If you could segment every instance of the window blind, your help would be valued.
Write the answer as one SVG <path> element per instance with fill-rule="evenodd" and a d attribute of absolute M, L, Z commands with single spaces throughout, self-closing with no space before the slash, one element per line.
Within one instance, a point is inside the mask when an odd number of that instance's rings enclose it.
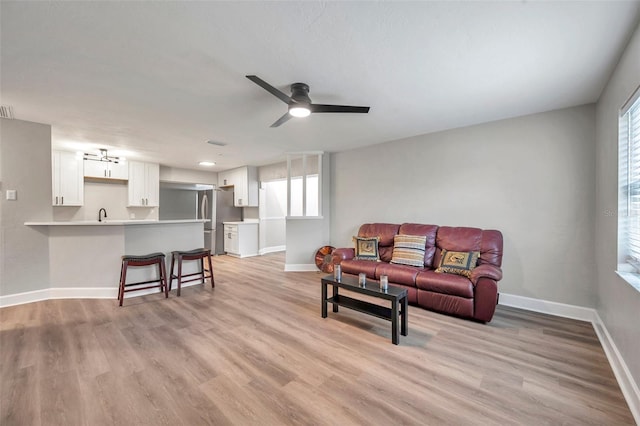
<path fill-rule="evenodd" d="M 640 272 L 640 98 L 634 95 L 633 101 L 623 113 L 619 121 L 619 183 L 620 191 L 619 240 L 619 247 L 623 252 L 623 258 Z"/>

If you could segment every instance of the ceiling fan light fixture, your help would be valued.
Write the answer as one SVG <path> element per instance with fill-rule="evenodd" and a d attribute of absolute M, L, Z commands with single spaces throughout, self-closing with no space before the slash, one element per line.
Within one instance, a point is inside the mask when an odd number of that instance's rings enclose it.
<path fill-rule="evenodd" d="M 294 117 L 306 117 L 310 115 L 311 111 L 308 107 L 304 106 L 296 105 L 297 106 L 290 107 L 289 110 L 289 114 L 293 116 Z"/>

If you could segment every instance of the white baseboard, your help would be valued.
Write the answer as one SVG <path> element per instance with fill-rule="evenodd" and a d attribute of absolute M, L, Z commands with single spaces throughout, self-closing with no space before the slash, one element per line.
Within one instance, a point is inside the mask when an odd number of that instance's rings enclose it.
<path fill-rule="evenodd" d="M 104 287 L 102 288 L 53 288 L 26 292 L 4 296 L 0 296 L 0 308 L 52 299 L 116 299 L 118 294 L 118 287 Z M 160 289 L 147 289 L 125 294 L 125 299 L 149 294 L 158 293 Z M 203 283 L 195 282 L 182 284 L 182 288 L 188 287 L 194 285 L 200 285 Z M 173 289 L 178 285 L 174 282 Z"/>
<path fill-rule="evenodd" d="M 14 294 L 2 296 L 0 296 L 0 308 L 5 307 L 24 304 L 29 303 L 46 300 L 50 299 L 50 289 L 41 289 L 43 290 L 38 290 Z"/>
<path fill-rule="evenodd" d="M 239 258 L 254 257 L 259 255 L 259 253 L 253 253 L 238 255 L 240 254 L 231 253 L 227 252 L 226 255 L 233 257 Z"/>
<path fill-rule="evenodd" d="M 275 246 L 263 248 L 259 250 L 259 255 L 264 255 L 270 253 L 286 251 L 286 246 L 284 245 L 280 245 L 282 246 Z"/>
<path fill-rule="evenodd" d="M 317 272 L 318 270 L 317 266 L 314 264 L 285 264 L 285 266 L 284 270 L 287 272 Z"/>
<path fill-rule="evenodd" d="M 595 318 L 595 309 L 589 308 L 532 298 L 505 293 L 500 293 L 499 298 L 499 304 L 501 305 L 514 307 L 536 312 L 584 321 L 593 322 Z"/>
<path fill-rule="evenodd" d="M 537 299 L 504 293 L 500 293 L 498 304 L 542 313 L 557 316 L 591 322 L 605 353 L 619 385 L 636 423 L 640 425 L 640 391 L 638 385 L 635 381 L 603 322 L 595 309 Z"/>
<path fill-rule="evenodd" d="M 640 390 L 637 383 L 634 380 L 626 364 L 598 313 L 594 311 L 595 315 L 595 320 L 593 323 L 594 328 L 611 366 L 618 383 L 635 420 L 636 424 L 640 425 Z"/>

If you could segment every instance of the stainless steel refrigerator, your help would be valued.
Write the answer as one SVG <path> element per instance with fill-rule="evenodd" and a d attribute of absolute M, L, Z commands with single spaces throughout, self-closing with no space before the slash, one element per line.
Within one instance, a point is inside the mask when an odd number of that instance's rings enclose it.
<path fill-rule="evenodd" d="M 198 218 L 211 220 L 204 223 L 205 243 L 205 248 L 211 249 L 212 254 L 224 254 L 224 239 L 223 222 L 232 221 L 243 221 L 243 213 L 242 208 L 234 206 L 234 197 L 233 190 L 223 189 L 198 191 Z"/>

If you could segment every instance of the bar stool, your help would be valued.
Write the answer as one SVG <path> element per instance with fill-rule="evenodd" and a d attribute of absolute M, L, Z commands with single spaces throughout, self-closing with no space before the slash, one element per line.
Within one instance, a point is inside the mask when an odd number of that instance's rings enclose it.
<path fill-rule="evenodd" d="M 161 292 L 164 290 L 166 299 L 168 296 L 168 292 L 166 280 L 166 276 L 165 257 L 164 253 L 159 252 L 146 255 L 126 255 L 122 256 L 121 272 L 118 297 L 119 301 L 119 306 L 123 306 L 124 293 L 127 292 L 159 287 Z M 153 280 L 143 281 L 130 283 L 126 283 L 127 267 L 149 266 L 150 265 L 158 265 L 158 278 Z M 142 287 L 137 287 L 141 285 L 151 283 L 158 283 L 158 284 Z M 125 289 L 130 286 L 136 286 L 136 288 Z"/>
<path fill-rule="evenodd" d="M 172 254 L 170 274 L 169 285 L 169 291 L 171 290 L 173 279 L 178 279 L 177 296 L 180 296 L 181 290 L 181 284 L 184 282 L 189 282 L 199 280 L 204 284 L 206 279 L 210 277 L 212 289 L 215 287 L 211 254 L 209 249 L 200 248 L 189 251 L 173 251 Z M 198 272 L 187 274 L 182 274 L 182 261 L 198 260 L 200 268 Z M 205 272 L 204 263 L 204 259 L 208 259 L 209 265 L 209 270 L 207 275 Z M 177 259 L 177 275 L 174 275 L 174 264 Z M 184 280 L 185 277 L 196 277 Z"/>

